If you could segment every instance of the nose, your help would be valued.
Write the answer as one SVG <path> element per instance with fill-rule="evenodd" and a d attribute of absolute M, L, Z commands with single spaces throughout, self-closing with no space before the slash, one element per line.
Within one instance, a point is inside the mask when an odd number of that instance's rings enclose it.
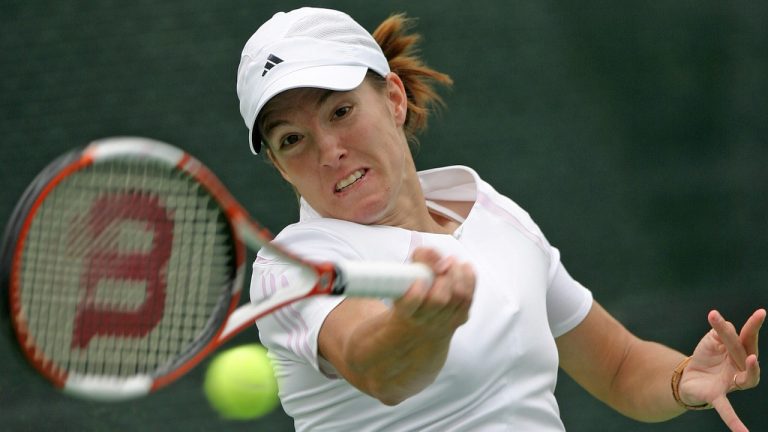
<path fill-rule="evenodd" d="M 319 154 L 319 162 L 321 166 L 334 168 L 338 166 L 347 154 L 347 150 L 337 135 L 326 133 L 317 139 Z"/>

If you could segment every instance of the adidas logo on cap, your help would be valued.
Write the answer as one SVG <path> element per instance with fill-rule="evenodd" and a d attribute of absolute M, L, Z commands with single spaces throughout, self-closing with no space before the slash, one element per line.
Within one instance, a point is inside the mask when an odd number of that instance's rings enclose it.
<path fill-rule="evenodd" d="M 264 66 L 264 69 L 261 76 L 265 76 L 267 72 L 273 68 L 276 65 L 283 62 L 283 60 L 273 54 L 270 54 L 267 61 Z"/>

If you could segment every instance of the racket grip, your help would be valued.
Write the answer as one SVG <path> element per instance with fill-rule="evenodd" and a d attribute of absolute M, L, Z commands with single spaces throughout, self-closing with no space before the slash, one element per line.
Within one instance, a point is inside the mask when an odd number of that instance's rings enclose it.
<path fill-rule="evenodd" d="M 334 288 L 334 293 L 355 296 L 380 297 L 398 298 L 405 293 L 412 284 L 418 280 L 423 280 L 426 284 L 431 285 L 434 275 L 429 267 L 421 263 L 411 263 L 407 264 L 386 262 L 354 261 L 344 261 L 336 264 L 337 270 L 337 282 Z"/>
<path fill-rule="evenodd" d="M 66 381 L 63 389 L 65 393 L 87 399 L 104 402 L 119 401 L 127 400 L 146 395 L 151 391 L 153 380 L 151 376 L 147 375 L 140 375 L 125 378 L 115 377 L 89 376 L 70 373 Z"/>

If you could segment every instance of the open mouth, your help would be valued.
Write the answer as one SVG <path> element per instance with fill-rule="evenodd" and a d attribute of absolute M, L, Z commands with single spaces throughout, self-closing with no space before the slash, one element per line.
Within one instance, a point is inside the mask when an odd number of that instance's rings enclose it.
<path fill-rule="evenodd" d="M 346 189 L 360 180 L 360 179 L 364 178 L 367 172 L 367 169 L 359 169 L 352 173 L 348 176 L 337 183 L 335 187 L 335 192 L 340 192 Z"/>

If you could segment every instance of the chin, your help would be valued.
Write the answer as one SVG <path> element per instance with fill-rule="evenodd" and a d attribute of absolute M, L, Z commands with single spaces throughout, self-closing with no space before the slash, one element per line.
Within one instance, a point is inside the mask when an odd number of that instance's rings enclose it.
<path fill-rule="evenodd" d="M 370 206 L 365 206 L 361 208 L 359 207 L 340 216 L 337 218 L 364 225 L 374 225 L 381 221 L 384 213 L 385 213 L 383 209 Z"/>
<path fill-rule="evenodd" d="M 350 199 L 342 201 L 343 205 L 338 202 L 335 203 L 327 202 L 322 205 L 317 207 L 313 206 L 324 217 L 337 219 L 365 225 L 372 225 L 379 224 L 387 213 L 389 207 L 385 199 L 377 194 L 377 196 L 368 195 L 367 197 L 360 199 Z M 322 211 L 318 207 L 322 208 Z"/>

